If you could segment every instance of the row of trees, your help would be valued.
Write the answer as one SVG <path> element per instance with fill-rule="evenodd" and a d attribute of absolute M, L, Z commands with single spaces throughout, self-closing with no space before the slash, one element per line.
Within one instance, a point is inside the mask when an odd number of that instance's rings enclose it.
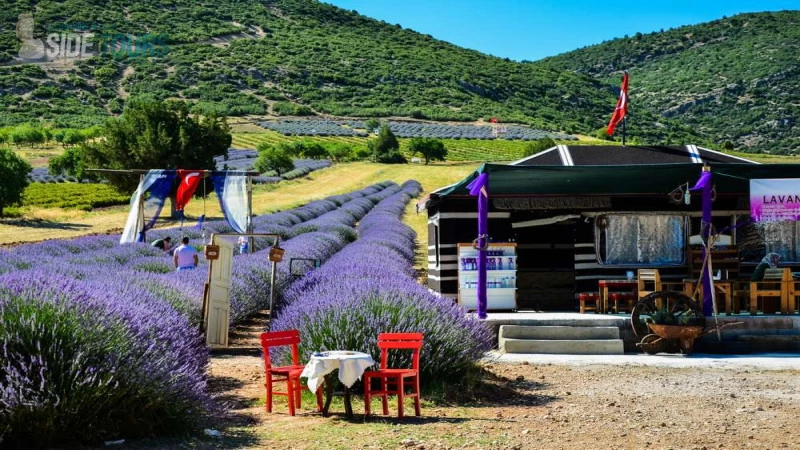
<path fill-rule="evenodd" d="M 254 165 L 254 169 L 262 173 L 273 171 L 280 175 L 294 169 L 293 158 L 324 159 L 330 159 L 337 162 L 345 161 L 362 160 L 370 158 L 376 162 L 390 164 L 408 163 L 407 159 L 400 151 L 400 143 L 387 125 L 374 121 L 367 124 L 368 130 L 378 129 L 377 135 L 369 141 L 366 148 L 354 148 L 345 144 L 325 144 L 309 140 L 287 142 L 276 144 L 261 143 L 257 147 L 259 156 Z M 444 161 L 447 155 L 447 150 L 442 141 L 432 138 L 412 138 L 408 146 L 408 152 L 414 155 L 420 155 L 425 161 L 426 166 L 430 161 L 437 160 Z"/>
<path fill-rule="evenodd" d="M 214 116 L 191 116 L 189 106 L 181 101 L 160 102 L 149 98 L 131 99 L 121 117 L 109 119 L 96 133 L 101 139 L 86 140 L 80 145 L 67 148 L 63 154 L 50 160 L 49 169 L 52 174 L 66 173 L 78 179 L 105 179 L 122 192 L 129 192 L 136 188 L 139 179 L 122 173 L 87 173 L 87 169 L 92 167 L 121 170 L 162 168 L 167 169 L 189 168 L 215 170 L 215 157 L 225 155 L 231 143 L 230 130 L 225 120 Z M 383 124 L 374 139 L 369 142 L 367 148 L 354 149 L 344 144 L 326 145 L 311 141 L 300 141 L 284 143 L 274 146 L 262 144 L 258 146 L 259 155 L 254 167 L 261 172 L 274 171 L 280 175 L 294 169 L 293 158 L 328 159 L 339 161 L 370 158 L 379 163 L 406 163 L 398 141 L 387 125 Z M 28 181 L 27 177 L 32 167 L 6 147 L 0 154 L 0 176 L 4 181 L 0 187 L 0 216 L 4 206 L 19 202 Z M 429 138 L 413 138 L 407 149 L 414 155 L 421 155 L 427 164 L 432 160 L 444 160 L 448 152 L 440 140 Z"/>
<path fill-rule="evenodd" d="M 44 127 L 34 126 L 26 124 L 14 127 L 8 127 L 0 129 L 0 143 L 13 144 L 17 146 L 36 146 L 54 142 L 68 147 L 81 144 L 100 135 L 101 127 L 93 127 L 85 129 L 55 129 Z"/>

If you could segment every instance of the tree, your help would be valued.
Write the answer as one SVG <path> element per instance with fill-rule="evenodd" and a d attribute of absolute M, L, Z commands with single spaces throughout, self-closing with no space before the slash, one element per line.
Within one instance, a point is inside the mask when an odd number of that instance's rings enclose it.
<path fill-rule="evenodd" d="M 352 158 L 354 154 L 353 149 L 349 145 L 345 144 L 335 144 L 328 149 L 328 153 L 332 160 L 336 162 L 346 161 Z"/>
<path fill-rule="evenodd" d="M 377 137 L 368 142 L 368 146 L 372 155 L 378 163 L 406 163 L 407 161 L 399 151 L 399 143 L 394 135 L 388 126 L 384 124 L 381 127 Z"/>
<path fill-rule="evenodd" d="M 430 160 L 437 160 L 444 161 L 447 154 L 447 150 L 441 140 L 430 138 L 412 138 L 409 143 L 408 150 L 414 155 L 419 154 L 423 156 L 426 166 Z"/>
<path fill-rule="evenodd" d="M 86 173 L 83 156 L 79 148 L 75 147 L 69 147 L 58 157 L 51 158 L 49 162 L 48 171 L 50 175 L 57 176 L 67 173 L 79 180 L 89 179 L 93 181 L 97 179 L 96 175 L 90 173 Z"/>
<path fill-rule="evenodd" d="M 110 118 L 100 130 L 98 140 L 84 142 L 77 150 L 77 154 L 65 154 L 71 161 L 55 161 L 72 176 L 78 176 L 79 167 L 113 169 L 215 169 L 214 157 L 226 155 L 231 142 L 229 127 L 224 120 L 215 116 L 190 116 L 188 107 L 184 102 L 174 101 L 161 102 L 148 98 L 134 98 L 129 101 L 122 115 L 118 118 Z M 138 178 L 128 175 L 102 174 L 112 185 L 124 192 L 132 192 L 138 184 Z"/>
<path fill-rule="evenodd" d="M 530 143 L 526 144 L 524 151 L 525 156 L 529 156 L 533 155 L 550 148 L 557 146 L 554 140 L 548 137 L 545 138 L 540 138 Z"/>
<path fill-rule="evenodd" d="M 23 160 L 10 149 L 6 147 L 0 147 L 0 179 L 3 181 L 0 184 L 0 217 L 2 217 L 4 208 L 13 204 L 19 203 L 22 197 L 22 194 L 29 183 L 28 176 L 32 168 L 27 162 Z"/>
<path fill-rule="evenodd" d="M 366 121 L 365 121 L 364 125 L 368 132 L 372 133 L 381 126 L 381 124 L 379 120 L 374 118 L 371 118 Z"/>
<path fill-rule="evenodd" d="M 303 141 L 303 149 L 301 154 L 306 158 L 313 159 L 324 159 L 329 157 L 328 150 L 322 145 L 318 142 L 312 141 Z"/>
<path fill-rule="evenodd" d="M 276 147 L 265 143 L 260 143 L 257 147 L 259 155 L 254 164 L 255 170 L 262 173 L 271 171 L 275 171 L 279 175 L 294 169 L 294 165 L 291 156 L 280 146 Z"/>

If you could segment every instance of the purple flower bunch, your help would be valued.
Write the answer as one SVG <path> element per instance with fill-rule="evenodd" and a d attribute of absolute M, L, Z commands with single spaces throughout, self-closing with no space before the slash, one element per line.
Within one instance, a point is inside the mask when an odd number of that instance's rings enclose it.
<path fill-rule="evenodd" d="M 320 348 L 357 350 L 369 353 L 378 358 L 377 337 L 380 332 L 422 332 L 426 338 L 421 360 L 424 384 L 454 376 L 465 370 L 492 347 L 491 330 L 483 323 L 469 316 L 464 309 L 451 300 L 432 293 L 416 281 L 413 264 L 416 235 L 411 228 L 401 222 L 401 217 L 409 200 L 422 192 L 418 182 L 411 181 L 403 184 L 398 192 L 384 199 L 359 222 L 359 239 L 347 245 L 320 267 L 291 285 L 284 293 L 285 307 L 272 325 L 271 329 L 299 329 L 303 337 L 301 351 L 305 356 Z M 391 364 L 403 364 L 402 356 L 394 355 Z M 287 358 L 287 354 L 277 354 L 277 358 Z"/>
<path fill-rule="evenodd" d="M 18 271 L 0 276 L 0 424 L 0 434 L 8 445 L 27 447 L 66 445 L 172 432 L 190 427 L 211 404 L 206 388 L 206 370 L 209 355 L 200 334 L 185 316 L 157 296 L 138 286 L 128 285 L 109 291 L 107 282 L 83 280 L 37 268 L 29 271 Z"/>

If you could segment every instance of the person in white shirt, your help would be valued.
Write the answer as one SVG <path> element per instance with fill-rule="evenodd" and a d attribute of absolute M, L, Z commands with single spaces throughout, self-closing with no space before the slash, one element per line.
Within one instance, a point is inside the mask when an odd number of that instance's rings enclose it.
<path fill-rule="evenodd" d="M 189 237 L 182 237 L 182 245 L 176 248 L 173 255 L 173 260 L 177 271 L 188 270 L 194 270 L 198 265 L 199 260 L 197 251 L 193 247 L 189 245 Z"/>

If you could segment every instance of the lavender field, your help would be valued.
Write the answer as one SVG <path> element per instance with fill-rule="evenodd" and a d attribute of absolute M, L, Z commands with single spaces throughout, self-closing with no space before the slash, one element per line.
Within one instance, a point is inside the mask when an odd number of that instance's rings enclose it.
<path fill-rule="evenodd" d="M 173 272 L 170 257 L 147 244 L 118 245 L 119 236 L 108 235 L 30 244 L 0 251 L 0 378 L 0 436 L 4 445 L 37 447 L 58 444 L 90 443 L 119 436 L 131 437 L 174 433 L 191 427 L 214 406 L 206 392 L 208 354 L 198 330 L 206 261 L 195 271 Z M 282 234 L 287 256 L 325 260 L 357 236 L 353 226 L 378 202 L 401 190 L 395 183 L 385 182 L 348 194 L 330 197 L 290 210 L 256 218 L 255 231 Z M 259 251 L 235 257 L 231 321 L 235 322 L 264 307 L 270 292 L 266 242 L 258 242 Z M 284 290 L 291 282 L 287 269 L 280 267 L 277 287 Z M 183 230 L 196 246 L 202 245 L 201 230 Z M 230 231 L 223 222 L 211 222 L 205 233 Z M 175 229 L 150 232 L 150 239 L 175 233 Z"/>

